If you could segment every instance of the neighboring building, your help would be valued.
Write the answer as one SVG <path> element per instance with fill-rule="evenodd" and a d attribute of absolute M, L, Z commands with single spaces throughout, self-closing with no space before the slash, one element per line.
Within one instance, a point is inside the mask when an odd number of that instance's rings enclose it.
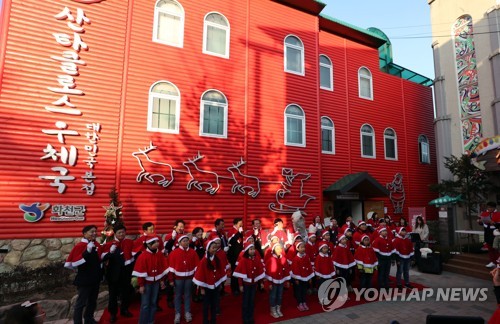
<path fill-rule="evenodd" d="M 425 214 L 429 220 L 438 218 L 436 209 L 427 205 L 436 196 L 428 191 L 428 185 L 437 182 L 432 94 L 428 79 L 392 63 L 386 52 L 391 46 L 384 34 L 375 29 L 368 31 L 320 14 L 324 4 L 306 0 L 192 1 L 61 0 L 57 1 L 4 0 L 4 18 L 0 37 L 0 78 L 1 156 L 0 239 L 77 237 L 84 223 L 101 225 L 112 187 L 117 187 L 130 234 L 137 233 L 143 221 L 154 221 L 160 233 L 170 230 L 176 218 L 186 219 L 189 230 L 196 225 L 211 229 L 216 218 L 223 217 L 229 227 L 234 217 L 243 217 L 247 226 L 253 218 L 260 217 L 267 228 L 276 216 L 287 218 L 297 208 L 307 213 L 307 223 L 316 215 L 352 216 L 359 220 L 372 210 L 385 211 L 397 218 Z"/>
<path fill-rule="evenodd" d="M 430 7 L 435 68 L 435 97 L 436 111 L 435 130 L 437 138 L 438 176 L 441 180 L 450 179 L 451 174 L 444 166 L 444 158 L 452 155 L 459 156 L 465 153 L 469 154 L 486 153 L 477 158 L 490 173 L 491 179 L 500 184 L 500 157 L 498 149 L 500 145 L 500 1 L 492 0 L 428 0 Z M 500 193 L 491 193 L 490 199 L 500 201 Z M 458 228 L 465 226 L 462 218 L 458 218 Z"/>

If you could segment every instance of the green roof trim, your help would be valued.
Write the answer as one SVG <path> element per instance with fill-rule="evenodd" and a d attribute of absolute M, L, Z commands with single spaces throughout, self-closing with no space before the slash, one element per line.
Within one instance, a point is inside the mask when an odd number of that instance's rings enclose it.
<path fill-rule="evenodd" d="M 368 36 L 373 37 L 384 43 L 386 42 L 386 39 L 368 30 L 348 23 L 339 19 L 329 16 L 325 14 L 320 14 L 319 16 L 327 20 L 329 20 L 333 22 L 347 27 L 367 35 Z"/>

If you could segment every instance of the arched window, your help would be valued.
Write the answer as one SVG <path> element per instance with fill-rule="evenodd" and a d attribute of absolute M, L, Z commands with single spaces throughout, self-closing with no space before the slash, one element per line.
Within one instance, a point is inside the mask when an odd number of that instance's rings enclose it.
<path fill-rule="evenodd" d="M 147 131 L 155 131 L 179 134 L 180 106 L 180 93 L 177 87 L 173 83 L 166 81 L 161 81 L 152 85 L 149 93 L 148 116 L 148 120 Z"/>
<path fill-rule="evenodd" d="M 153 41 L 177 47 L 183 47 L 184 16 L 184 9 L 176 0 L 160 0 L 156 2 L 154 20 Z"/>
<path fill-rule="evenodd" d="M 364 67 L 361 67 L 358 71 L 358 77 L 359 97 L 361 98 L 373 100 L 372 76 L 370 70 Z"/>
<path fill-rule="evenodd" d="M 301 75 L 304 75 L 304 47 L 302 42 L 299 38 L 295 36 L 290 35 L 285 38 L 284 44 L 285 43 L 284 63 L 285 67 L 285 72 L 288 72 Z"/>
<path fill-rule="evenodd" d="M 201 96 L 200 113 L 200 136 L 210 136 L 214 137 L 227 138 L 227 129 L 228 107 L 227 99 L 224 94 L 216 90 L 208 90 Z"/>
<path fill-rule="evenodd" d="M 430 156 L 429 143 L 428 138 L 424 135 L 420 135 L 418 139 L 419 147 L 419 158 L 420 162 L 426 164 L 430 164 Z"/>
<path fill-rule="evenodd" d="M 222 14 L 214 12 L 206 14 L 204 21 L 203 51 L 203 53 L 218 56 L 225 58 L 229 58 L 230 34 L 230 26 L 228 21 Z"/>
<path fill-rule="evenodd" d="M 325 55 L 320 55 L 320 88 L 322 89 L 329 90 L 333 91 L 333 66 L 331 60 Z"/>
<path fill-rule="evenodd" d="M 397 139 L 396 132 L 391 128 L 387 128 L 384 132 L 384 144 L 385 158 L 391 160 L 396 160 L 398 159 L 397 152 Z"/>
<path fill-rule="evenodd" d="M 305 146 L 306 141 L 305 132 L 305 116 L 304 112 L 300 106 L 293 104 L 287 106 L 285 110 L 285 145 L 298 146 Z"/>
<path fill-rule="evenodd" d="M 332 120 L 330 118 L 326 117 L 321 117 L 321 131 L 322 149 L 322 153 L 331 154 L 335 154 L 335 135 L 334 124 Z"/>
<path fill-rule="evenodd" d="M 374 158 L 376 157 L 375 146 L 375 134 L 373 128 L 368 124 L 364 124 L 361 128 L 361 133 L 360 131 L 361 139 L 361 156 L 364 157 L 370 158 Z"/>

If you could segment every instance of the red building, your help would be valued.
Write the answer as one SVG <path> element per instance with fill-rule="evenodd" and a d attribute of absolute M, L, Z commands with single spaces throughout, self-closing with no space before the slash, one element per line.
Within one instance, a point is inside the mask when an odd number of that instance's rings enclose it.
<path fill-rule="evenodd" d="M 436 217 L 436 210 L 426 204 L 436 196 L 428 191 L 428 185 L 437 182 L 434 149 L 432 89 L 380 67 L 379 48 L 388 45 L 388 40 L 375 32 L 364 30 L 320 14 L 324 5 L 315 1 L 280 0 L 224 1 L 60 0 L 56 1 L 4 0 L 0 29 L 0 78 L 1 156 L 0 238 L 18 238 L 79 236 L 83 223 L 101 225 L 111 189 L 116 186 L 122 202 L 125 222 L 134 233 L 144 221 L 154 221 L 161 233 L 172 227 L 174 219 L 183 218 L 191 228 L 199 224 L 208 230 L 218 216 L 230 223 L 234 217 L 244 217 L 246 224 L 258 216 L 267 227 L 277 215 L 285 219 L 298 208 L 310 216 L 325 215 L 364 217 L 370 210 L 386 211 L 391 215 L 408 217 L 423 212 L 429 220 Z"/>

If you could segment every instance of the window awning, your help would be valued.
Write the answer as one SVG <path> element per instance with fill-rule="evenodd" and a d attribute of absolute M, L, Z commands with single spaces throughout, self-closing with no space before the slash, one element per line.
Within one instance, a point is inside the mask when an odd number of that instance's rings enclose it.
<path fill-rule="evenodd" d="M 367 172 L 356 173 L 347 175 L 343 177 L 331 185 L 322 192 L 325 194 L 338 194 L 342 195 L 350 193 L 357 193 L 361 196 L 366 197 L 380 197 L 389 196 L 389 191 L 381 184 Z"/>

